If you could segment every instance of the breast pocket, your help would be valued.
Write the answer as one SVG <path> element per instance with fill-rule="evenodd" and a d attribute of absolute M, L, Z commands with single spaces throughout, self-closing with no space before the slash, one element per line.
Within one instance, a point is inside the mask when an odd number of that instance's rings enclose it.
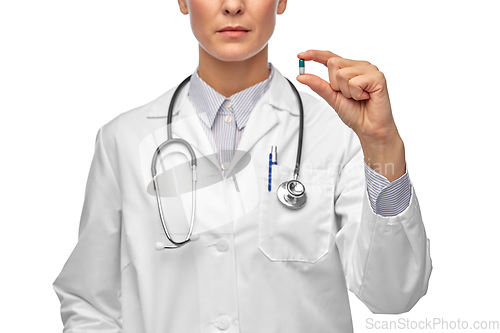
<path fill-rule="evenodd" d="M 277 199 L 276 192 L 278 186 L 283 182 L 293 179 L 293 169 L 285 165 L 279 166 L 273 166 L 272 175 L 272 188 L 269 193 L 267 183 L 268 175 L 262 177 L 266 185 L 262 187 L 259 222 L 258 248 L 272 261 L 296 261 L 314 263 L 329 252 L 330 233 L 333 217 L 333 197 L 334 179 L 327 170 L 313 169 L 301 169 L 299 179 L 304 185 L 307 197 L 305 206 L 297 210 L 293 210 L 286 207 Z"/>

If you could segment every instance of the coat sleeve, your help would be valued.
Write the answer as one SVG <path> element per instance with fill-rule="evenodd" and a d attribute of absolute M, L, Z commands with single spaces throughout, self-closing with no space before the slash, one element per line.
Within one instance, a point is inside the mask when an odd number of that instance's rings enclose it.
<path fill-rule="evenodd" d="M 346 148 L 341 170 L 336 183 L 335 198 L 335 215 L 339 230 L 336 236 L 336 241 L 342 261 L 348 287 L 373 313 L 387 313 L 394 314 L 408 312 L 426 292 L 432 267 L 429 251 L 429 241 L 426 236 L 419 205 L 413 184 L 409 206 L 398 215 L 387 217 L 375 214 L 369 202 L 364 174 L 364 156 L 358 138 L 352 131 L 346 130 Z"/>
<path fill-rule="evenodd" d="M 112 128 L 113 124 L 108 124 L 99 129 L 96 138 L 94 154 L 86 186 L 84 203 L 80 222 L 78 242 L 59 275 L 53 283 L 53 287 L 61 303 L 61 316 L 64 326 L 64 333 L 121 332 L 120 275 L 120 244 L 121 222 L 121 198 L 117 180 L 112 166 L 116 165 L 115 150 Z"/>

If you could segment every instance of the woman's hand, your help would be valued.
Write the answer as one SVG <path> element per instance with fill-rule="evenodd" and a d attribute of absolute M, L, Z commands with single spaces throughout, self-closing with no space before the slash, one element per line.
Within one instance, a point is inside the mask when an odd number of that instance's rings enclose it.
<path fill-rule="evenodd" d="M 298 54 L 298 58 L 308 61 L 312 60 L 324 64 L 328 69 L 330 83 L 312 74 L 305 74 L 297 76 L 298 81 L 307 85 L 333 107 L 342 121 L 356 133 L 359 138 L 364 154 L 366 163 L 375 170 L 384 175 L 391 181 L 404 174 L 406 168 L 403 143 L 398 133 L 392 114 L 385 77 L 375 66 L 368 62 L 345 59 L 329 51 L 311 50 Z M 392 172 L 387 172 L 390 165 Z"/>
<path fill-rule="evenodd" d="M 298 81 L 307 85 L 330 104 L 336 111 L 343 122 L 348 126 L 362 139 L 371 139 L 378 140 L 385 139 L 396 133 L 395 125 L 392 114 L 385 77 L 375 66 L 366 61 L 358 61 L 346 59 L 328 51 L 309 50 L 297 56 L 306 61 L 312 60 L 327 66 L 330 83 L 312 74 L 305 74 L 297 76 Z"/>

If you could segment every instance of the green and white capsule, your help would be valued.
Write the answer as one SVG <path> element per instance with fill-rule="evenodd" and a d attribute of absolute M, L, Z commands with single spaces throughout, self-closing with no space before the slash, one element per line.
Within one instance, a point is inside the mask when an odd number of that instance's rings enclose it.
<path fill-rule="evenodd" d="M 299 73 L 300 75 L 305 74 L 305 63 L 304 59 L 299 59 Z"/>

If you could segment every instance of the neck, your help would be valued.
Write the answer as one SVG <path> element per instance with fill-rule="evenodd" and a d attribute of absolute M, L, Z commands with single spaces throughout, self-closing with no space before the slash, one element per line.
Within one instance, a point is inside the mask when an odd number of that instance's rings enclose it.
<path fill-rule="evenodd" d="M 269 76 L 270 72 L 268 68 L 268 46 L 266 45 L 258 54 L 248 59 L 241 61 L 226 62 L 218 59 L 210 55 L 199 45 L 199 51 L 200 55 L 199 59 L 198 74 L 200 78 L 223 96 L 228 97 L 238 92 L 248 88 L 262 81 L 266 80 Z"/>

